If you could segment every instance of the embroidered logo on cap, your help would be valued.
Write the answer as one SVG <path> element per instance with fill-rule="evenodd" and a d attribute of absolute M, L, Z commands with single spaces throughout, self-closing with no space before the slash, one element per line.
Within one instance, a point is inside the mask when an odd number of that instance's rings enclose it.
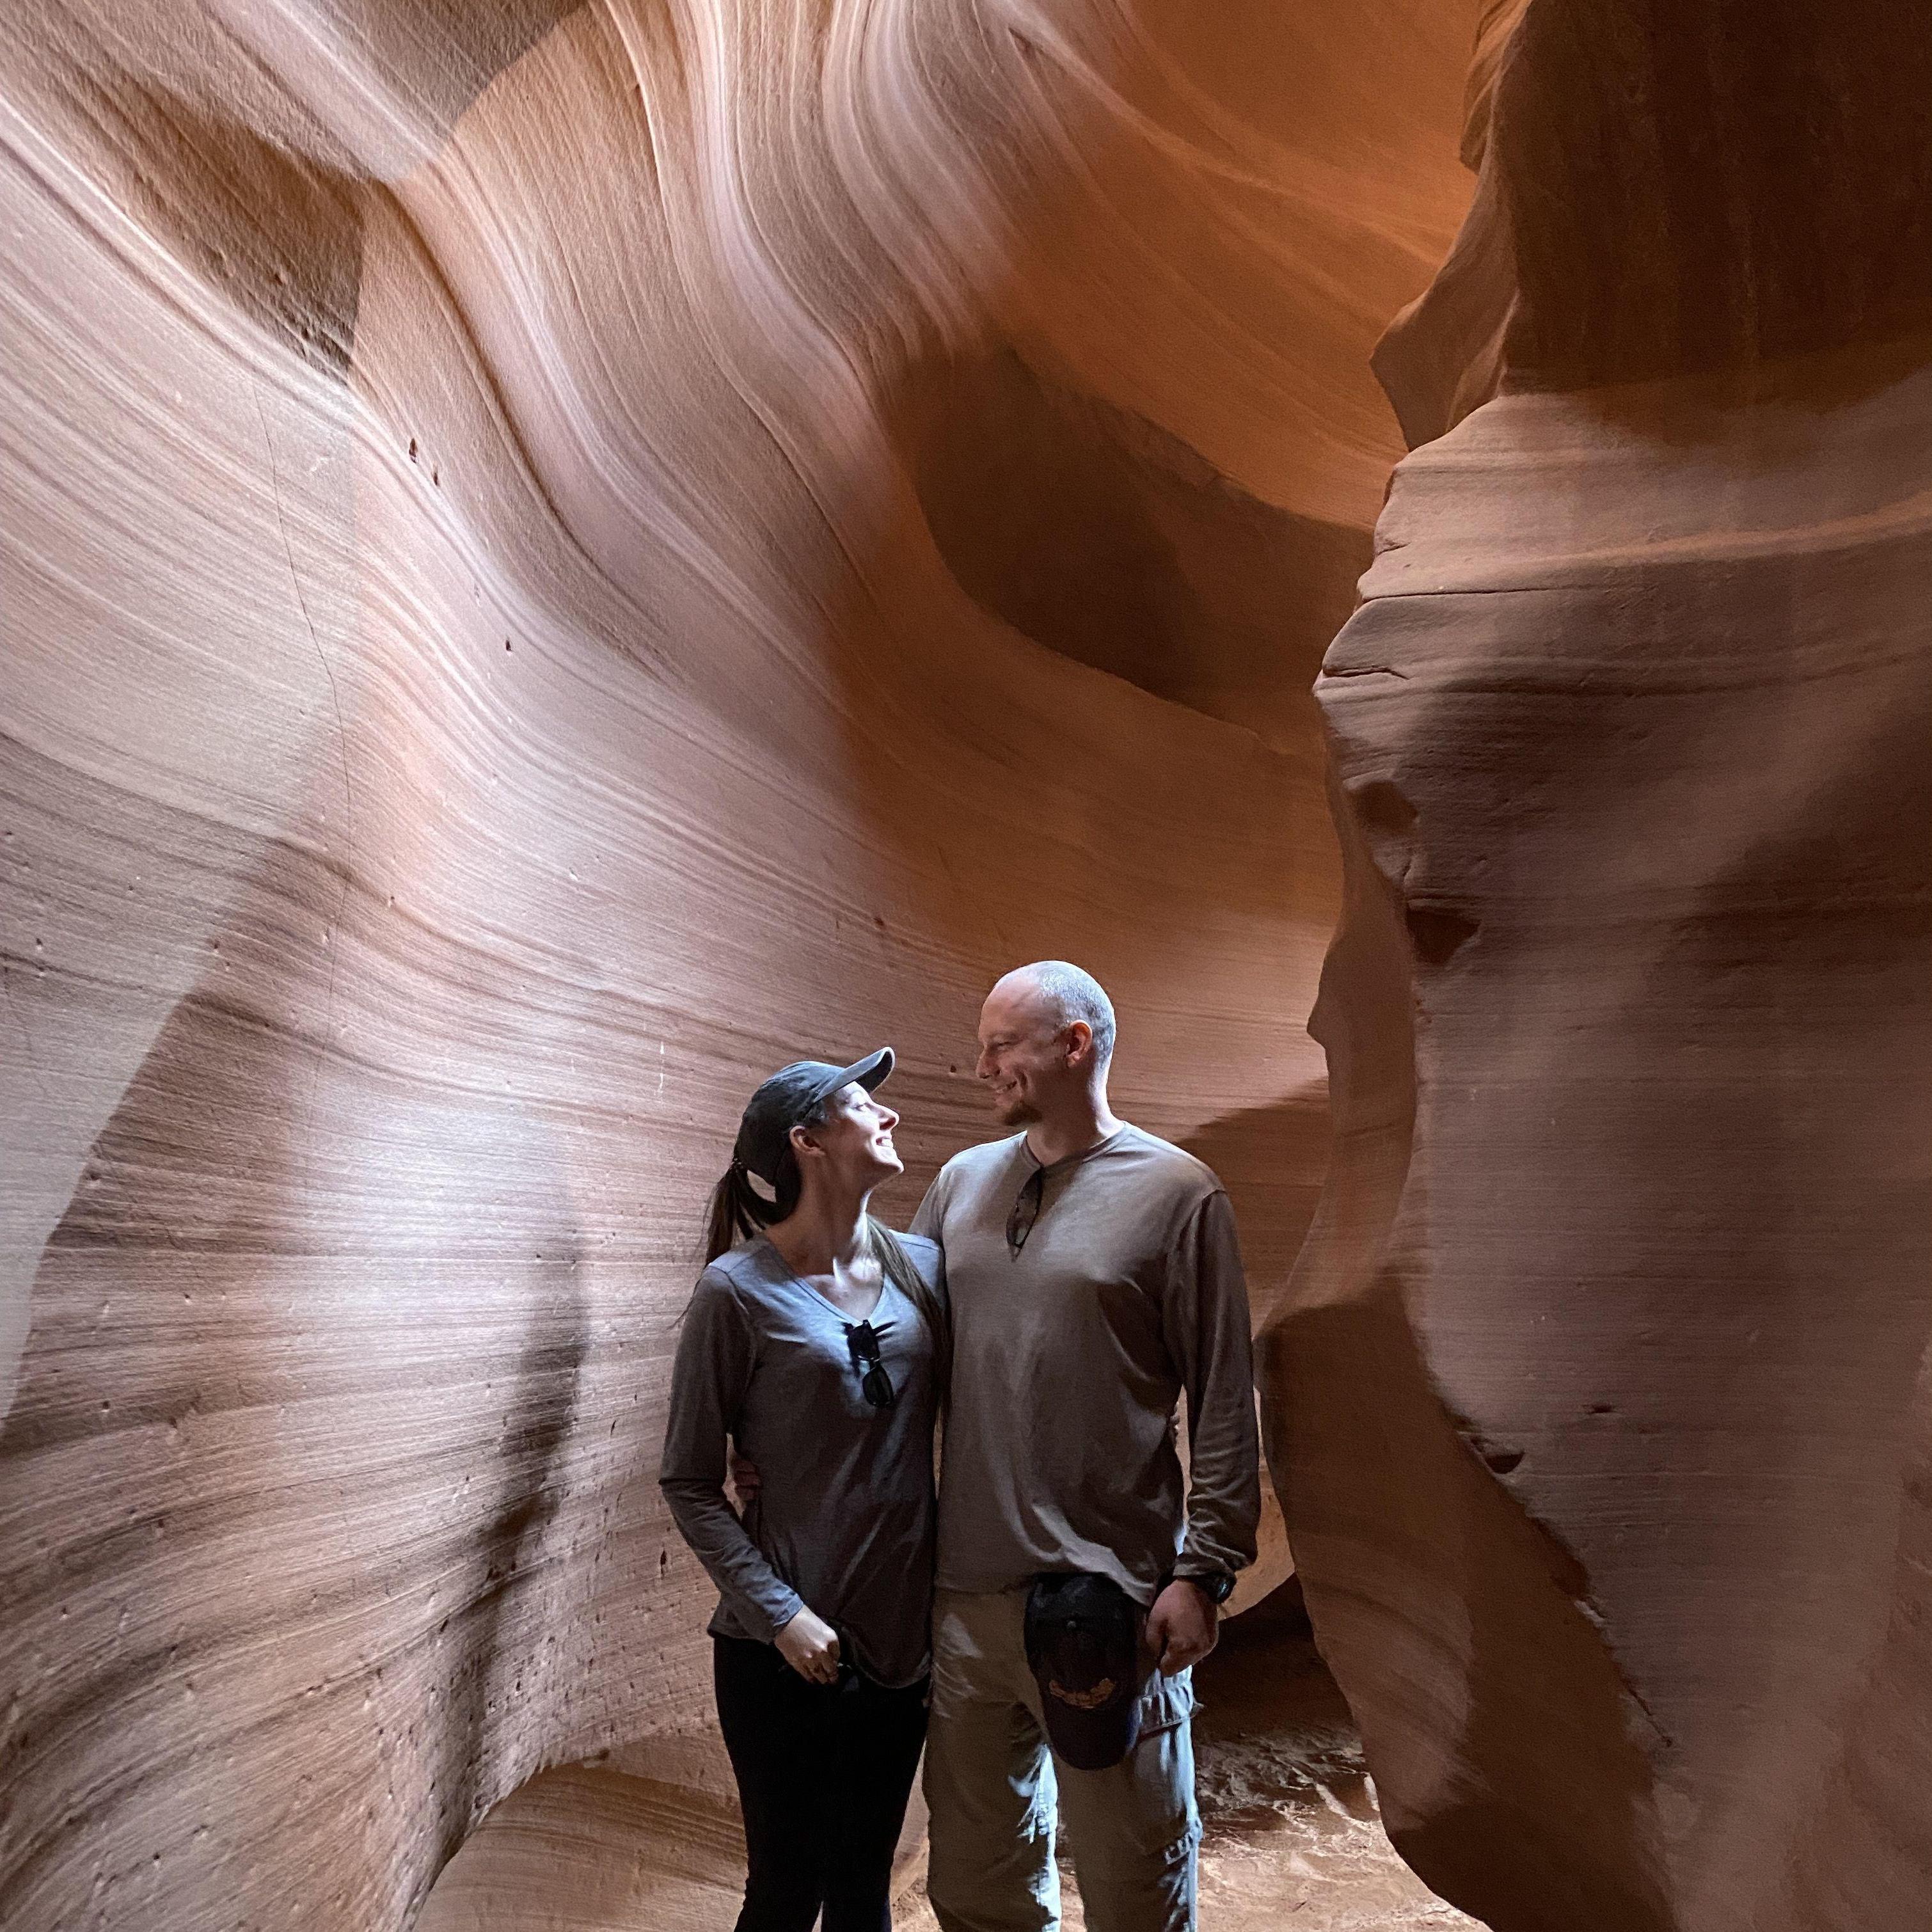
<path fill-rule="evenodd" d="M 1056 1680 L 1049 1682 L 1050 1694 L 1058 1700 L 1079 1709 L 1090 1710 L 1099 1708 L 1113 1697 L 1118 1688 L 1116 1679 L 1105 1677 L 1090 1689 L 1084 1692 L 1070 1690 Z"/>

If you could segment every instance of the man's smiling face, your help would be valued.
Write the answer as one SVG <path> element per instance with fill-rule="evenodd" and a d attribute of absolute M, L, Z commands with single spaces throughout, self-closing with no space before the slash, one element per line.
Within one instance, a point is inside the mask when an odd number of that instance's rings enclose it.
<path fill-rule="evenodd" d="M 1069 1063 L 1069 1029 L 1057 1028 L 1040 995 L 1029 986 L 1001 981 L 982 1007 L 976 1075 L 986 1086 L 998 1119 L 1004 1125 L 1018 1127 L 1037 1122 L 1062 1084 L 1078 1082 L 1079 1078 Z"/>

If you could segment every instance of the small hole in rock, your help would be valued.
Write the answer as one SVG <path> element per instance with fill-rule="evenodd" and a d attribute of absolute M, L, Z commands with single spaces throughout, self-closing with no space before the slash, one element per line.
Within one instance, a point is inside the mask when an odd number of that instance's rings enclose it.
<path fill-rule="evenodd" d="M 1406 924 L 1418 955 L 1426 963 L 1437 966 L 1444 964 L 1478 929 L 1478 922 L 1461 914 L 1443 909 L 1412 907 L 1406 914 Z"/>
<path fill-rule="evenodd" d="M 1370 830 L 1390 832 L 1404 832 L 1414 824 L 1418 814 L 1394 782 L 1380 778 L 1348 789 L 1350 799 L 1363 825 Z"/>

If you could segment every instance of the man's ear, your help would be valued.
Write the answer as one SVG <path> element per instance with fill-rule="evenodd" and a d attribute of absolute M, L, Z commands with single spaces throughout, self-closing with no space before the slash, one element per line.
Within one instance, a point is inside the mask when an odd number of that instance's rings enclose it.
<path fill-rule="evenodd" d="M 1078 1067 L 1085 1065 L 1090 1059 L 1094 1041 L 1092 1028 L 1084 1022 L 1077 1020 L 1070 1023 L 1066 1029 L 1068 1040 L 1066 1057 L 1069 1066 Z"/>

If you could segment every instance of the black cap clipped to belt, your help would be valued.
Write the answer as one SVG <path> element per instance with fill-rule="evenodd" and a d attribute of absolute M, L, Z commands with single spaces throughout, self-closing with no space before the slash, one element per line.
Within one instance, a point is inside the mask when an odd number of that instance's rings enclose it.
<path fill-rule="evenodd" d="M 1144 1612 L 1111 1578 L 1090 1573 L 1051 1574 L 1037 1576 L 1029 1590 L 1024 1624 L 1027 1660 L 1039 1685 L 1044 1728 L 1054 1754 L 1072 1768 L 1099 1771 L 1121 1762 L 1138 1741 L 1144 1668 L 1141 1639 Z"/>

